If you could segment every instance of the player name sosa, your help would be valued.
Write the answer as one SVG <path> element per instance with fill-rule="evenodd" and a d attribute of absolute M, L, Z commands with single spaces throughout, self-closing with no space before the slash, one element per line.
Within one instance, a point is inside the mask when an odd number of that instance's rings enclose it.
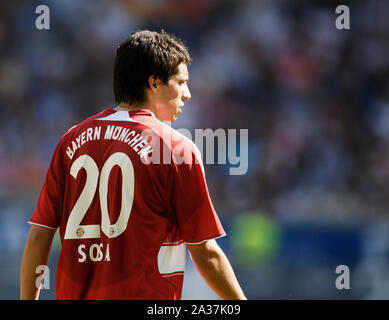
<path fill-rule="evenodd" d="M 104 249 L 104 244 L 100 243 L 101 244 L 94 244 L 90 245 L 89 250 L 85 244 L 80 244 L 78 247 L 78 253 L 79 255 L 78 262 L 82 263 L 86 261 L 87 260 L 87 256 L 86 252 L 89 252 L 89 259 L 93 262 L 98 262 L 103 260 L 106 261 L 110 261 L 110 253 L 109 244 L 106 244 Z"/>
<path fill-rule="evenodd" d="M 123 142 L 129 145 L 140 156 L 146 156 L 153 151 L 147 140 L 143 138 L 141 134 L 129 129 L 130 128 L 124 128 L 120 126 L 107 126 L 105 130 L 104 137 L 105 140 L 115 140 Z M 72 140 L 66 150 L 66 153 L 71 160 L 76 152 L 81 146 L 90 141 L 99 140 L 101 136 L 101 126 L 92 128 L 90 127 L 85 130 L 74 140 Z"/>

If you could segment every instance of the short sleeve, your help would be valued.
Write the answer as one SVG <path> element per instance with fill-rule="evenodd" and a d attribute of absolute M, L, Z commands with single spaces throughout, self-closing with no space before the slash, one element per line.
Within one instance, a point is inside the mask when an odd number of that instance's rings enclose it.
<path fill-rule="evenodd" d="M 61 182 L 59 177 L 59 173 L 63 172 L 60 159 L 60 143 L 54 152 L 43 186 L 41 190 L 36 208 L 29 222 L 29 223 L 55 229 L 59 226 L 62 202 Z"/>
<path fill-rule="evenodd" d="M 206 182 L 203 165 L 197 149 L 192 146 L 190 155 L 191 161 L 186 161 L 180 164 L 173 164 L 174 169 L 172 181 L 172 187 L 170 196 L 172 209 L 173 209 L 183 240 L 187 243 L 200 243 L 206 240 L 214 239 L 226 235 L 224 230 L 210 198 Z"/>

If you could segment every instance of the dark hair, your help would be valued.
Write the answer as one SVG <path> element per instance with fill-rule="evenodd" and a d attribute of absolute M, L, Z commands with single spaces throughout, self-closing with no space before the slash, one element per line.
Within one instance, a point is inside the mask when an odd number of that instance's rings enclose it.
<path fill-rule="evenodd" d="M 172 35 L 165 32 L 163 30 L 159 33 L 145 30 L 132 33 L 131 35 L 118 46 L 114 66 L 114 78 L 113 83 L 115 99 L 115 103 L 126 102 L 132 104 L 137 104 L 145 102 L 145 88 L 149 87 L 148 78 L 153 75 L 161 79 L 164 84 L 167 84 L 170 77 L 178 72 L 178 66 L 182 63 L 188 64 L 192 62 L 187 49 L 181 40 Z"/>

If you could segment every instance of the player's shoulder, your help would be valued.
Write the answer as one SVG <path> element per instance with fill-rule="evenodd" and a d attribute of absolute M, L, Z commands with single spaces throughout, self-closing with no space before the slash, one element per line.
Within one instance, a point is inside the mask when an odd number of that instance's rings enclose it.
<path fill-rule="evenodd" d="M 202 164 L 202 159 L 200 151 L 196 144 L 186 135 L 187 130 L 177 129 L 171 127 L 170 125 L 164 124 L 164 130 L 167 134 L 166 133 L 164 137 L 165 143 L 169 143 L 172 155 L 175 160 L 177 164 L 183 163 L 190 164 L 196 163 L 197 164 Z"/>
<path fill-rule="evenodd" d="M 184 146 L 192 152 L 194 156 L 200 160 L 201 160 L 201 155 L 200 151 L 198 147 L 190 138 L 186 136 L 184 132 L 181 133 L 180 131 L 173 129 L 175 133 L 176 134 L 180 137 L 180 141 L 182 142 Z"/>
<path fill-rule="evenodd" d="M 167 143 L 173 148 L 190 150 L 197 155 L 201 157 L 200 152 L 196 144 L 188 137 L 184 134 L 188 131 L 186 130 L 172 128 L 170 124 L 165 123 L 157 119 L 155 120 L 160 123 L 159 128 L 159 133 L 162 139 Z"/>

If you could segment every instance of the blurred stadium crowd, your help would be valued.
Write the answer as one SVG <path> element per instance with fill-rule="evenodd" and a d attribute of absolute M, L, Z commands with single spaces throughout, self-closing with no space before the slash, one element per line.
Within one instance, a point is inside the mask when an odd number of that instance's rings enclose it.
<path fill-rule="evenodd" d="M 86 117 L 108 107 L 113 107 L 112 72 L 116 45 L 137 29 L 165 30 L 183 38 L 194 60 L 189 69 L 192 100 L 186 104 L 181 118 L 172 126 L 176 128 L 249 129 L 249 163 L 247 175 L 229 176 L 228 165 L 206 165 L 206 172 L 212 199 L 221 219 L 229 219 L 244 211 L 259 211 L 280 221 L 318 221 L 348 223 L 387 218 L 389 205 L 389 123 L 389 8 L 384 0 L 370 1 L 354 1 L 350 4 L 351 30 L 335 29 L 336 1 L 178 0 L 95 1 L 67 0 L 63 1 L 41 1 L 51 9 L 51 30 L 41 32 L 34 27 L 36 3 L 28 1 L 2 1 L 0 8 L 0 202 L 30 196 L 34 207 L 53 151 L 59 139 L 66 130 Z"/>
<path fill-rule="evenodd" d="M 389 202 L 389 164 L 387 160 L 389 137 L 389 61 L 387 35 L 389 29 L 388 10 L 383 1 L 356 3 L 352 7 L 352 30 L 340 31 L 336 29 L 334 3 L 324 5 L 281 1 L 162 0 L 144 1 L 92 1 L 73 1 L 47 1 L 51 14 L 51 31 L 39 31 L 34 27 L 35 5 L 30 1 L 3 2 L 0 7 L 0 195 L 14 194 L 15 190 L 39 189 L 54 147 L 60 137 L 68 128 L 87 116 L 105 108 L 114 106 L 112 88 L 112 67 L 116 45 L 134 30 L 145 28 L 170 31 L 185 40 L 193 57 L 190 86 L 193 99 L 187 104 L 182 119 L 173 126 L 189 128 L 249 128 L 249 169 L 246 175 L 232 178 L 222 165 L 207 166 L 208 179 L 215 204 L 221 215 L 236 213 L 243 209 L 257 209 L 289 219 L 351 219 L 386 215 Z"/>

